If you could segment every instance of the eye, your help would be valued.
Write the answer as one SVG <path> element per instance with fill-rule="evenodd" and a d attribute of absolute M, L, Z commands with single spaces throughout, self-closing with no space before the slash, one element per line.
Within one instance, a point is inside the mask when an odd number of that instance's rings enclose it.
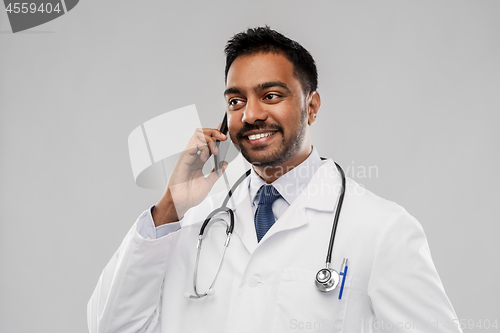
<path fill-rule="evenodd" d="M 240 103 L 241 101 L 237 99 L 232 99 L 228 101 L 228 103 L 230 106 L 234 106 Z"/>
<path fill-rule="evenodd" d="M 228 100 L 228 108 L 233 110 L 241 107 L 244 103 L 244 101 L 240 99 L 233 98 L 233 99 Z"/>
<path fill-rule="evenodd" d="M 280 97 L 279 95 L 272 93 L 271 94 L 267 94 L 264 98 L 270 100 L 276 99 L 276 98 Z"/>

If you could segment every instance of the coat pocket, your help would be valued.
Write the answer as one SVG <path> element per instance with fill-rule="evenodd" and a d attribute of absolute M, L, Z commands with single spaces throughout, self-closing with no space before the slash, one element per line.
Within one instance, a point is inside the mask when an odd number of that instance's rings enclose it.
<path fill-rule="evenodd" d="M 352 277 L 348 274 L 345 281 L 342 298 L 338 300 L 342 279 L 337 287 L 333 291 L 326 293 L 321 292 L 316 288 L 315 281 L 316 271 L 287 268 L 283 272 L 279 282 L 277 299 L 273 327 L 273 332 L 342 332 Z"/>

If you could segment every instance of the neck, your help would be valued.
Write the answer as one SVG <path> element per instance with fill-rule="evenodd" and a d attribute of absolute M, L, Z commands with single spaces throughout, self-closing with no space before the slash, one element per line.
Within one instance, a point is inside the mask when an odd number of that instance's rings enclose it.
<path fill-rule="evenodd" d="M 301 152 L 295 155 L 284 163 L 280 165 L 276 166 L 267 166 L 263 167 L 254 165 L 253 167 L 256 173 L 268 184 L 270 184 L 288 172 L 292 170 L 303 162 L 308 158 L 312 151 L 312 147 L 310 144 L 307 149 L 305 149 Z"/>

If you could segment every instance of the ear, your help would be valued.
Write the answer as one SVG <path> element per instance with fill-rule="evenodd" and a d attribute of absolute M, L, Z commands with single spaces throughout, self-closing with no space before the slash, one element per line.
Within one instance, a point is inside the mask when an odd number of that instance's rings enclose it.
<path fill-rule="evenodd" d="M 317 114 L 321 105 L 321 99 L 319 93 L 316 91 L 312 91 L 307 98 L 306 104 L 307 102 L 308 118 L 308 125 L 310 125 L 314 124 L 316 120 Z"/>

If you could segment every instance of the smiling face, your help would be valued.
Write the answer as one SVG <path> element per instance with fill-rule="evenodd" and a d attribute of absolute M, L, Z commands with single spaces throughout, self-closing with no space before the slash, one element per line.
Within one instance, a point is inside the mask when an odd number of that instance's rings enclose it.
<path fill-rule="evenodd" d="M 305 97 L 300 81 L 294 74 L 293 64 L 283 55 L 272 53 L 257 53 L 257 54 L 241 56 L 235 59 L 228 71 L 225 97 L 227 104 L 228 125 L 231 138 L 246 159 L 256 167 L 295 167 L 307 158 L 311 151 L 311 146 L 309 134 L 309 125 L 313 123 L 320 104 L 319 96 L 316 91 Z"/>

